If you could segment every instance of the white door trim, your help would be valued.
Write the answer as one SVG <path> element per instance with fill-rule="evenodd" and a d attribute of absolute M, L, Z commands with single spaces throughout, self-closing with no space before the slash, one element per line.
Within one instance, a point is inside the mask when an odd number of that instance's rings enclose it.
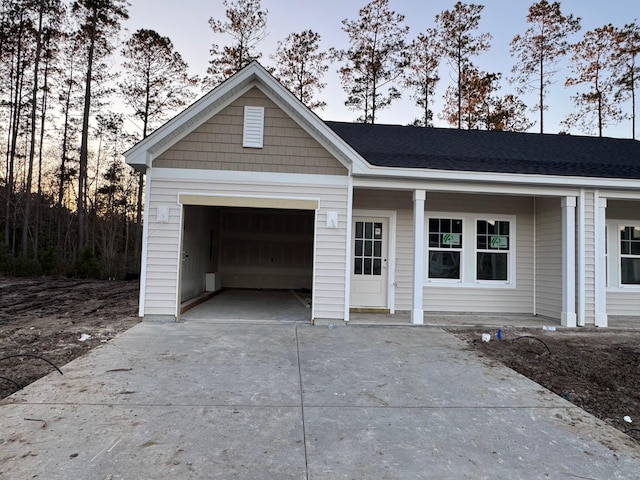
<path fill-rule="evenodd" d="M 353 209 L 350 223 L 352 223 L 355 217 L 376 217 L 388 219 L 388 264 L 387 287 L 387 307 L 392 314 L 395 313 L 395 292 L 396 252 L 396 234 L 397 212 L 392 210 Z M 349 266 L 353 261 L 353 249 L 351 249 L 350 258 L 348 264 Z M 350 233 L 349 243 L 353 242 L 353 232 Z"/>

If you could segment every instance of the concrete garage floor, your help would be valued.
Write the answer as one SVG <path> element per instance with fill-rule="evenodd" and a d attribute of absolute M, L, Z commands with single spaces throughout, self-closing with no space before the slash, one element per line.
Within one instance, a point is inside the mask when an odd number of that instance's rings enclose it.
<path fill-rule="evenodd" d="M 142 323 L 99 348 L 63 367 L 64 375 L 54 373 L 6 399 L 0 406 L 0 478 L 81 479 L 468 479 L 545 478 L 636 479 L 640 470 L 640 446 L 628 437 L 515 372 L 466 350 L 460 340 L 438 328 L 392 327 L 355 327 L 330 329 L 302 323 L 283 324 L 222 322 L 192 319 L 183 323 Z"/>
<path fill-rule="evenodd" d="M 181 321 L 202 320 L 214 323 L 233 321 L 238 322 L 279 323 L 304 322 L 311 322 L 311 309 L 305 301 L 305 297 L 310 299 L 310 294 L 306 295 L 291 291 L 269 290 L 235 289 L 220 292 L 205 302 L 190 309 L 181 315 Z"/>

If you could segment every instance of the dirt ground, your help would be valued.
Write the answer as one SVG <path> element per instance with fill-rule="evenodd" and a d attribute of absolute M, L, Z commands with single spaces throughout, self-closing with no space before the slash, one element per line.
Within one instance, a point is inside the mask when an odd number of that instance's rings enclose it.
<path fill-rule="evenodd" d="M 6 356 L 27 354 L 41 356 L 63 370 L 65 364 L 113 338 L 117 334 L 130 328 L 141 320 L 137 316 L 138 282 L 83 280 L 78 279 L 32 278 L 26 279 L 0 277 L 0 359 L 0 399 L 12 394 L 21 386 L 25 386 L 56 369 L 44 361 L 35 357 L 23 356 L 5 359 Z M 88 339 L 80 341 L 88 335 Z"/>
<path fill-rule="evenodd" d="M 453 332 L 468 343 L 469 347 L 486 357 L 498 361 L 522 374 L 587 411 L 640 442 L 640 331 L 592 329 L 545 331 L 541 330 L 501 329 L 502 340 L 496 339 L 497 330 L 457 330 Z M 482 342 L 482 333 L 491 333 L 490 342 Z M 625 421 L 626 416 L 632 423 Z"/>
<path fill-rule="evenodd" d="M 9 356 L 29 354 L 43 357 L 62 369 L 65 364 L 113 338 L 117 334 L 130 328 L 140 321 L 137 315 L 138 282 L 40 278 L 22 279 L 0 277 L 0 386 L 0 400 L 56 369 L 39 358 L 24 356 L 4 359 Z M 502 330 L 502 341 L 497 340 L 495 330 L 451 330 L 483 356 L 502 363 L 526 376 L 598 417 L 640 442 L 640 331 L 604 330 L 559 330 L 553 332 L 506 328 Z M 491 333 L 491 342 L 481 341 L 481 333 Z M 625 422 L 624 417 L 629 417 L 633 423 Z"/>

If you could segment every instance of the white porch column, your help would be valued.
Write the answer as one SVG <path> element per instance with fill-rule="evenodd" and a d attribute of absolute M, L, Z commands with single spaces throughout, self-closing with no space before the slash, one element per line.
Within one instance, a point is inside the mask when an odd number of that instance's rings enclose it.
<path fill-rule="evenodd" d="M 595 294 L 595 326 L 602 327 L 607 327 L 608 323 L 606 299 L 606 215 L 607 199 L 599 197 L 596 192 L 595 203 Z"/>
<path fill-rule="evenodd" d="M 414 250 L 413 275 L 413 282 L 412 295 L 413 299 L 411 315 L 411 320 L 413 324 L 424 324 L 423 296 L 424 274 L 425 263 L 424 252 L 424 226 L 426 190 L 415 190 L 413 196 Z"/>
<path fill-rule="evenodd" d="M 561 324 L 566 327 L 576 327 L 577 323 L 575 304 L 575 271 L 576 273 L 575 254 L 576 238 L 575 233 L 576 197 L 564 197 L 561 202 L 562 212 L 562 301 Z"/>

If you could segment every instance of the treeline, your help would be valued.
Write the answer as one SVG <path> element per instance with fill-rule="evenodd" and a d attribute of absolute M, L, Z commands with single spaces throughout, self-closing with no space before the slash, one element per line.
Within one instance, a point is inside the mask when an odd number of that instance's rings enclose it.
<path fill-rule="evenodd" d="M 269 56 L 274 75 L 310 108 L 322 108 L 323 102 L 317 99 L 324 86 L 322 77 L 335 63 L 346 95 L 345 106 L 359 113 L 358 122 L 376 123 L 380 112 L 407 94 L 414 101 L 418 115 L 412 123 L 418 126 L 432 126 L 435 115 L 455 128 L 521 131 L 529 130 L 537 123 L 540 133 L 544 133 L 544 114 L 550 107 L 546 99 L 550 87 L 560 79 L 574 92 L 571 96 L 575 109 L 563 122 L 566 129 L 602 136 L 606 127 L 629 119 L 631 138 L 636 136 L 636 91 L 640 83 L 640 64 L 636 61 L 640 50 L 640 27 L 635 20 L 625 25 L 616 26 L 609 24 L 582 33 L 580 18 L 562 11 L 560 2 L 539 1 L 529 6 L 525 31 L 515 35 L 510 43 L 512 68 L 508 73 L 485 71 L 478 62 L 482 54 L 490 51 L 492 36 L 481 28 L 484 5 L 459 2 L 438 14 L 424 31 L 412 34 L 406 24 L 404 15 L 389 9 L 389 0 L 372 0 L 359 10 L 358 18 L 342 20 L 342 29 L 348 39 L 348 48 L 320 50 L 320 35 L 310 30 L 291 34 L 278 43 L 276 51 Z M 268 11 L 261 8 L 260 0 L 240 0 L 230 3 L 225 0 L 227 21 L 209 20 L 214 33 L 227 34 L 234 42 L 229 48 L 213 45 L 208 77 L 215 84 L 251 61 L 264 57 L 258 46 L 266 34 Z M 441 73 L 452 81 L 444 86 L 444 104 L 441 112 L 433 112 L 436 89 L 442 82 Z M 570 76 L 558 79 L 559 61 L 569 59 Z M 528 107 L 519 97 L 531 93 L 538 101 Z M 528 116 L 529 111 L 537 112 L 537 122 Z"/>
<path fill-rule="evenodd" d="M 0 251 L 0 272 L 25 275 L 50 274 L 101 277 L 123 277 L 127 272 L 139 272 L 144 178 L 123 164 L 122 153 L 193 99 L 199 89 L 199 79 L 187 75 L 187 66 L 168 38 L 150 30 L 140 29 L 124 40 L 121 35 L 122 22 L 129 18 L 126 0 L 0 0 L 0 141 L 6 161 L 0 191 L 2 197 Z"/>
<path fill-rule="evenodd" d="M 571 74 L 564 84 L 581 90 L 572 97 L 576 108 L 565 123 L 586 133 L 602 135 L 606 125 L 628 120 L 635 139 L 635 93 L 640 81 L 640 66 L 635 63 L 640 49 L 640 29 L 635 21 L 623 26 L 606 25 L 581 34 L 580 18 L 561 11 L 560 3 L 540 1 L 529 6 L 526 30 L 515 36 L 510 44 L 514 67 L 509 73 L 484 71 L 476 62 L 491 46 L 491 35 L 481 30 L 482 5 L 458 2 L 434 17 L 432 25 L 411 37 L 402 15 L 389 9 L 389 0 L 374 0 L 360 8 L 357 19 L 343 19 L 341 27 L 348 39 L 348 49 L 321 49 L 321 36 L 312 30 L 290 33 L 265 59 L 259 45 L 267 35 L 268 13 L 258 0 L 224 1 L 225 17 L 208 19 L 213 33 L 226 40 L 224 45 L 211 45 L 209 69 L 202 78 L 188 75 L 188 67 L 168 37 L 144 28 L 124 37 L 121 27 L 128 17 L 127 0 L 0 0 L 0 146 L 6 162 L 0 178 L 0 272 L 11 274 L 52 274 L 105 277 L 120 277 L 139 270 L 144 178 L 123 164 L 122 153 L 196 98 L 254 60 L 261 60 L 291 92 L 311 109 L 322 109 L 323 76 L 332 68 L 337 68 L 346 96 L 345 106 L 357 113 L 357 121 L 375 123 L 382 112 L 405 94 L 414 99 L 417 114 L 413 125 L 431 127 L 435 115 L 457 128 L 526 131 L 536 124 L 543 133 L 549 87 L 557 80 L 559 59 L 570 58 Z M 443 111 L 433 112 L 436 87 L 442 83 L 441 72 L 448 67 L 452 84 L 446 86 Z M 526 106 L 519 96 L 535 93 L 537 104 Z M 535 123 L 527 114 L 532 110 L 538 111 Z"/>

